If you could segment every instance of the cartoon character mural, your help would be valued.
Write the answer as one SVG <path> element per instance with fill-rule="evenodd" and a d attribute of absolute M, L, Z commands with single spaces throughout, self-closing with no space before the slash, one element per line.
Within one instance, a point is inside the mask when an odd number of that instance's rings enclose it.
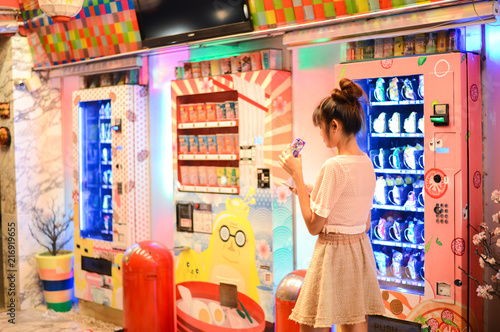
<path fill-rule="evenodd" d="M 177 319 L 179 330 L 218 331 L 222 328 L 249 332 L 262 331 L 274 323 L 273 306 L 273 291 L 276 262 L 279 262 L 280 274 L 293 269 L 293 252 L 289 238 L 279 238 L 284 233 L 292 235 L 292 205 L 278 203 L 274 185 L 286 180 L 286 173 L 273 162 L 276 151 L 292 141 L 291 92 L 291 78 L 289 72 L 271 70 L 215 76 L 208 78 L 171 81 L 171 97 L 174 127 L 182 130 L 182 104 L 206 102 L 208 113 L 211 109 L 218 112 L 224 109 L 229 100 L 239 107 L 234 113 L 226 114 L 227 119 L 236 119 L 230 127 L 217 129 L 201 128 L 175 131 L 178 138 L 188 133 L 203 135 L 207 133 L 234 134 L 242 145 L 258 141 L 251 163 L 239 161 L 238 152 L 232 161 L 209 157 L 206 162 L 196 157 L 194 161 L 182 159 L 176 138 L 173 145 L 174 156 L 173 163 L 174 178 L 179 180 L 178 191 L 174 192 L 175 201 L 211 204 L 212 211 L 204 211 L 193 208 L 192 220 L 193 232 L 176 231 L 174 239 L 176 247 L 188 247 L 193 250 L 176 251 L 176 281 Z M 229 184 L 222 175 L 219 184 L 192 186 L 183 184 L 181 167 L 195 165 L 200 171 L 206 166 L 222 169 L 231 166 L 239 172 L 239 180 Z M 217 318 L 217 312 L 193 304 L 192 299 L 219 304 L 223 309 L 225 317 L 221 322 Z M 258 185 L 257 166 L 269 170 L 270 187 Z M 205 277 L 200 276 L 200 270 L 196 281 L 196 269 L 191 269 L 192 264 L 205 267 Z M 280 234 L 277 241 L 273 234 L 276 228 Z M 209 154 L 217 154 L 215 147 L 211 153 L 209 144 Z M 207 141 L 213 139 L 215 145 L 215 136 L 208 136 Z M 229 193 L 239 195 L 235 196 L 224 195 Z M 282 250 L 275 256 L 275 250 Z"/>
<path fill-rule="evenodd" d="M 80 237 L 78 206 L 78 202 L 75 202 L 74 207 L 75 211 L 74 216 L 74 221 L 75 225 L 74 230 L 74 237 L 75 247 L 74 262 L 75 266 L 81 266 L 81 256 L 93 256 L 93 245 L 92 241 L 88 239 L 84 239 Z M 91 298 L 90 289 L 87 282 L 87 276 L 88 272 L 80 269 L 75 269 L 74 277 L 75 283 L 75 296 L 83 298 Z"/>
<path fill-rule="evenodd" d="M 114 262 L 112 266 L 112 295 L 112 300 L 111 305 L 112 307 L 121 308 L 123 305 L 123 282 L 121 273 L 122 265 L 123 253 L 119 253 L 115 255 Z"/>
<path fill-rule="evenodd" d="M 203 256 L 192 249 L 185 249 L 178 255 L 174 263 L 175 267 L 175 279 L 176 283 L 180 283 L 188 281 L 206 281 L 207 278 L 206 273 Z"/>
<path fill-rule="evenodd" d="M 255 189 L 250 187 L 249 194 L 244 198 L 226 199 L 226 210 L 219 213 L 215 219 L 209 243 L 208 248 L 199 254 L 193 249 L 183 250 L 177 257 L 175 263 L 175 276 L 176 284 L 187 281 L 205 281 L 217 284 L 224 283 L 233 284 L 237 286 L 238 291 L 248 296 L 259 304 L 259 298 L 257 288 L 260 284 L 255 259 L 255 239 L 252 227 L 247 218 L 251 205 L 255 204 Z"/>
<path fill-rule="evenodd" d="M 260 282 L 255 262 L 255 240 L 252 227 L 247 218 L 250 209 L 249 205 L 255 204 L 255 199 L 253 196 L 247 204 L 246 200 L 255 194 L 255 189 L 251 187 L 249 193 L 244 200 L 238 198 L 232 199 L 228 198 L 226 201 L 226 210 L 218 214 L 213 225 L 213 229 L 208 248 L 201 253 L 204 256 L 207 268 L 207 281 L 218 284 L 222 282 L 236 285 L 239 292 L 246 294 L 255 301 L 259 303 L 257 288 L 260 284 Z"/>
<path fill-rule="evenodd" d="M 197 330 L 216 331 L 217 326 L 242 331 L 264 331 L 266 322 L 264 310 L 259 301 L 258 287 L 261 285 L 256 264 L 256 247 L 254 230 L 248 218 L 250 210 L 250 206 L 256 203 L 254 188 L 250 188 L 248 195 L 244 199 L 238 198 L 227 198 L 225 204 L 215 218 L 207 248 L 203 251 L 195 244 L 195 249 L 185 249 L 180 252 L 175 261 L 175 282 L 178 293 L 177 300 L 178 311 L 177 316 L 179 329 L 190 331 L 189 326 L 194 326 Z M 238 293 L 238 303 L 236 307 L 222 307 L 219 297 L 221 283 L 235 285 Z"/>

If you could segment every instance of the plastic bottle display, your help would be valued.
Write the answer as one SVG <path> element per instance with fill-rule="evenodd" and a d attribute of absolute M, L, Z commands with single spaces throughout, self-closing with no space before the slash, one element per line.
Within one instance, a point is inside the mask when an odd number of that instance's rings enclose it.
<path fill-rule="evenodd" d="M 460 51 L 462 47 L 462 42 L 463 35 L 460 29 L 451 29 L 447 30 L 442 30 L 438 32 L 421 33 L 414 35 L 409 35 L 375 39 L 363 40 L 345 43 L 345 56 L 344 61 L 354 61 L 370 59 L 374 59 L 437 53 Z"/>

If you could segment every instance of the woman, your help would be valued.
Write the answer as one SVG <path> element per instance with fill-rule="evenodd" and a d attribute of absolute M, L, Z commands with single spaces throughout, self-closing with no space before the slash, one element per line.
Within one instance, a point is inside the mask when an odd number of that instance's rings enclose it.
<path fill-rule="evenodd" d="M 288 148 L 279 156 L 281 167 L 291 175 L 297 188 L 292 191 L 297 194 L 303 218 L 310 233 L 318 237 L 312 258 L 298 299 L 290 318 L 300 324 L 300 331 L 327 332 L 333 324 L 340 324 L 342 331 L 367 331 L 367 315 L 384 314 L 384 308 L 376 275 L 375 263 L 370 241 L 366 233 L 370 226 L 370 213 L 375 186 L 375 174 L 370 158 L 357 146 L 356 135 L 364 124 L 364 112 L 359 100 L 365 93 L 356 83 L 344 78 L 339 83 L 340 89 L 334 89 L 329 97 L 325 98 L 313 113 L 313 124 L 320 128 L 320 133 L 327 148 L 338 148 L 338 155 L 326 161 L 317 176 L 312 190 L 304 183 L 301 156 L 294 158 Z"/>

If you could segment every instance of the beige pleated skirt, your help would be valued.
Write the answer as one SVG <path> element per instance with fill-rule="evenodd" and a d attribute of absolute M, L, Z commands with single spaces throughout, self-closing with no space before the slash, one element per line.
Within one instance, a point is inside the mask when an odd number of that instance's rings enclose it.
<path fill-rule="evenodd" d="M 317 327 L 328 327 L 338 324 L 354 324 L 364 322 L 367 315 L 382 315 L 385 310 L 376 274 L 375 262 L 370 241 L 366 233 L 352 235 L 333 233 L 328 234 L 320 233 L 316 243 L 312 258 L 303 283 L 295 306 L 289 318 L 301 324 Z"/>

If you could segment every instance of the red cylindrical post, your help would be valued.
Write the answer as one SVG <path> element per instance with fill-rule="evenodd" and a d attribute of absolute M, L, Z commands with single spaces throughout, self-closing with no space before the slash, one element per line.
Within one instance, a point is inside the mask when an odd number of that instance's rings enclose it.
<path fill-rule="evenodd" d="M 276 319 L 275 332 L 299 332 L 300 328 L 299 324 L 293 321 L 288 319 L 294 307 L 300 291 L 306 272 L 306 270 L 296 270 L 285 276 L 278 286 L 276 291 L 275 302 L 275 317 Z"/>
<path fill-rule="evenodd" d="M 175 331 L 176 327 L 175 297 L 174 290 L 174 259 L 172 253 L 163 245 L 154 241 L 143 241 L 128 248 L 123 257 L 123 300 L 124 328 L 125 332 L 159 331 Z"/>

